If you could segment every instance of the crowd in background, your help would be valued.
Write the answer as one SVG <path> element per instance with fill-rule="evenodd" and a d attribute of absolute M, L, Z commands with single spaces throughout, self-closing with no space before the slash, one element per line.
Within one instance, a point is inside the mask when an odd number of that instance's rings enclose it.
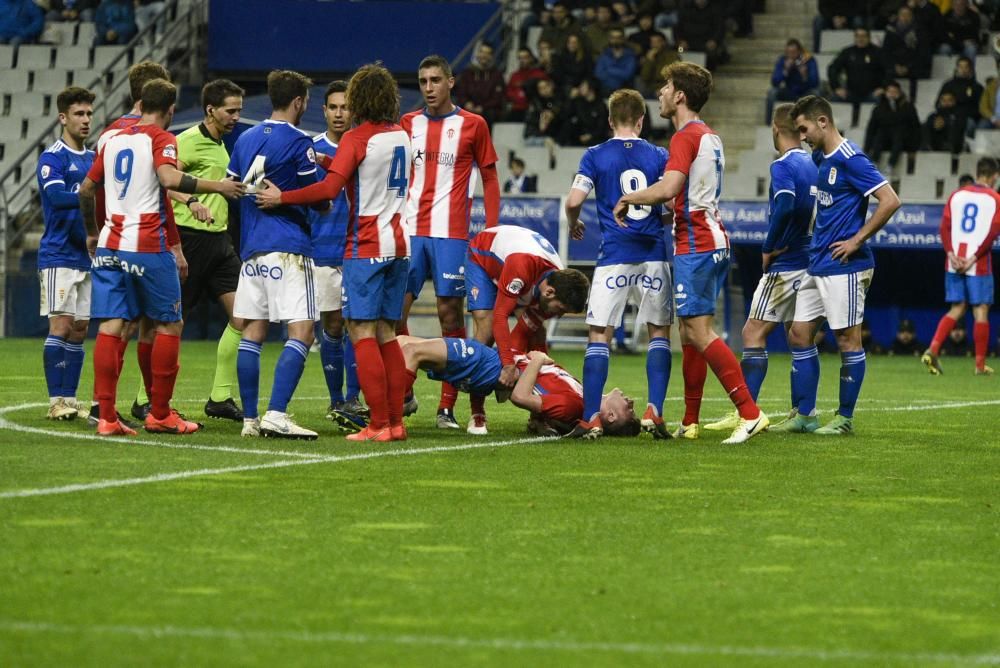
<path fill-rule="evenodd" d="M 150 25 L 165 7 L 165 0 L 0 0 L 0 44 L 29 44 L 43 40 L 45 22 L 64 22 L 93 21 L 96 29 L 94 45 L 128 44 L 138 32 Z"/>

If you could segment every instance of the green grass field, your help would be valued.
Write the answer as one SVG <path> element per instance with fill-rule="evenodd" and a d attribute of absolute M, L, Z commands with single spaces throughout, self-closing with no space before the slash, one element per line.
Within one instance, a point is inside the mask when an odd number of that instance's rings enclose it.
<path fill-rule="evenodd" d="M 315 443 L 240 439 L 237 424 L 212 422 L 204 434 L 172 438 L 141 435 L 129 442 L 96 440 L 85 425 L 47 422 L 40 340 L 0 340 L 0 666 L 213 665 L 371 665 L 935 666 L 1000 664 L 1000 378 L 972 377 L 972 360 L 944 360 L 946 376 L 930 377 L 916 359 L 871 358 L 852 438 L 764 435 L 743 446 L 721 446 L 721 434 L 682 444 L 641 438 L 588 443 L 531 439 L 524 433 L 525 415 L 508 405 L 492 408 L 489 437 L 440 432 L 432 425 L 438 385 L 423 379 L 416 386 L 423 407 L 409 422 L 410 442 L 360 446 L 348 444 L 322 417 L 327 402 L 317 355 L 313 355 L 291 409 L 302 423 L 322 433 Z M 214 365 L 214 343 L 185 341 L 176 398 L 180 410 L 199 416 Z M 760 403 L 773 415 L 786 409 L 789 360 L 775 354 Z M 641 400 L 645 392 L 643 357 L 615 357 L 610 380 Z M 839 359 L 827 354 L 819 393 L 825 418 L 835 406 Z M 722 415 L 729 405 L 711 374 L 702 419 Z M 677 421 L 682 411 L 679 355 L 668 394 L 666 417 Z M 126 411 L 137 383 L 132 347 L 118 405 Z M 581 353 L 556 351 L 557 359 L 579 374 Z M 271 370 L 280 347 L 267 344 L 261 368 Z M 90 394 L 89 355 L 80 395 Z M 461 398 L 460 421 L 468 417 L 467 399 Z"/>

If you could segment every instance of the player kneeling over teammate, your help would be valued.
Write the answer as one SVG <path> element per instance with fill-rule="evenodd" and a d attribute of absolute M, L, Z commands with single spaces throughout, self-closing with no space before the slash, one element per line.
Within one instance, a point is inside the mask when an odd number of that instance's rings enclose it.
<path fill-rule="evenodd" d="M 532 413 L 529 425 L 533 425 L 544 433 L 555 435 L 568 433 L 583 415 L 583 388 L 580 382 L 541 351 L 513 355 L 513 364 L 520 373 L 512 392 L 500 380 L 504 365 L 498 352 L 473 339 L 437 338 L 433 340 L 401 335 L 399 339 L 406 365 L 407 381 L 411 387 L 418 369 L 425 370 L 429 379 L 449 383 L 460 391 L 483 397 L 495 391 L 500 399 L 509 394 L 512 404 Z M 639 425 L 631 399 L 616 388 L 602 397 L 599 414 L 604 434 L 633 436 L 639 433 Z"/>
<path fill-rule="evenodd" d="M 165 187 L 185 193 L 216 193 L 237 198 L 246 188 L 237 182 L 200 180 L 178 170 L 176 138 L 166 130 L 173 118 L 177 87 L 159 78 L 144 85 L 141 96 L 142 120 L 101 143 L 96 159 L 80 189 L 80 204 L 88 234 L 88 248 L 96 248 L 93 260 L 93 316 L 102 319 L 94 351 L 95 392 L 101 414 L 97 430 L 100 435 L 135 435 L 135 431 L 120 423 L 115 405 L 117 385 L 120 373 L 120 340 L 127 323 L 142 314 L 155 322 L 156 335 L 153 343 L 150 378 L 143 380 L 150 389 L 151 409 L 144 422 L 148 432 L 182 434 L 198 431 L 202 425 L 184 419 L 169 406 L 179 368 L 179 350 L 182 328 L 180 283 L 175 255 L 167 248 Z M 94 198 L 99 183 L 104 184 L 107 221 L 98 235 Z"/>

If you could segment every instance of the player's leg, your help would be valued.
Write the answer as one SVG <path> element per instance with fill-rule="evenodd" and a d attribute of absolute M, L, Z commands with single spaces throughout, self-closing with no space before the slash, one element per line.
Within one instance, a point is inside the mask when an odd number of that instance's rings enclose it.
<path fill-rule="evenodd" d="M 73 316 L 69 314 L 43 313 L 48 316 L 49 325 L 48 332 L 43 348 L 43 366 L 49 398 L 48 419 L 59 420 L 72 419 L 76 417 L 76 410 L 65 403 L 62 394 L 64 383 L 66 350 L 65 345 L 72 330 Z M 55 270 L 43 270 L 43 273 Z"/>
<path fill-rule="evenodd" d="M 468 243 L 467 239 L 431 239 L 434 251 L 430 260 L 431 271 L 437 302 L 437 310 L 442 337 L 463 339 L 467 337 L 464 315 L 464 300 L 466 293 L 466 281 L 465 268 Z M 453 414 L 458 392 L 450 383 L 442 382 L 438 410 L 438 421 L 443 423 L 449 428 L 458 428 L 458 423 Z"/>
<path fill-rule="evenodd" d="M 945 272 L 945 300 L 951 305 L 947 313 L 940 319 L 931 342 L 928 348 L 921 357 L 921 361 L 932 375 L 940 375 L 943 371 L 938 358 L 942 346 L 957 323 L 964 316 L 967 305 L 967 277 L 961 274 Z"/>
<path fill-rule="evenodd" d="M 314 337 L 314 325 L 317 318 L 314 264 L 312 259 L 304 256 L 280 253 L 265 255 L 271 268 L 270 279 L 266 283 L 268 309 L 272 320 L 287 322 L 288 337 L 277 362 L 275 368 L 268 408 L 260 422 L 260 434 L 266 437 L 313 440 L 318 437 L 317 432 L 298 426 L 288 415 L 287 408 L 302 375 Z M 276 277 L 272 268 L 281 267 L 281 275 Z"/>
<path fill-rule="evenodd" d="M 410 268 L 403 303 L 402 315 L 397 324 L 397 334 L 404 335 L 409 335 L 408 320 L 412 306 L 421 293 L 425 282 L 429 277 L 431 269 L 431 251 L 430 247 L 431 239 L 427 237 L 410 236 Z"/>
<path fill-rule="evenodd" d="M 989 349 L 990 333 L 990 324 L 988 318 L 990 303 L 973 304 L 974 330 L 975 370 L 975 375 L 993 375 L 993 369 L 985 364 L 986 357 Z"/>
<path fill-rule="evenodd" d="M 663 439 L 671 437 L 662 419 L 664 403 L 672 367 L 672 356 L 670 344 L 670 327 L 674 320 L 672 290 L 673 285 L 669 262 L 643 262 L 640 273 L 629 292 L 637 303 L 636 327 L 645 321 L 649 337 L 646 362 L 647 384 L 647 405 L 640 422 L 642 430 L 651 433 L 655 439 Z M 622 317 L 625 309 L 623 304 Z"/>
<path fill-rule="evenodd" d="M 270 279 L 269 271 L 263 271 L 266 266 L 265 255 L 256 255 L 242 263 L 238 276 L 238 281 L 233 304 L 233 318 L 242 322 L 243 328 L 237 352 L 236 369 L 238 388 L 244 415 L 242 437 L 259 437 L 259 392 L 260 360 L 263 343 L 266 338 L 270 317 L 266 284 Z"/>
<path fill-rule="evenodd" d="M 477 264 L 467 259 L 466 266 L 466 280 L 468 295 L 468 309 L 472 316 L 475 340 L 487 346 L 492 346 L 494 342 L 493 329 L 493 307 L 496 301 L 497 289 L 483 269 Z M 487 434 L 485 403 L 485 395 L 470 393 L 471 414 L 467 432 L 477 436 Z"/>
<path fill-rule="evenodd" d="M 768 368 L 768 356 L 766 348 L 766 338 L 776 328 L 778 323 L 761 320 L 752 317 L 747 319 L 742 330 L 743 349 L 740 361 L 740 366 L 752 399 L 756 402 Z M 705 429 L 711 431 L 725 431 L 734 429 L 738 424 L 740 416 L 738 411 L 733 411 L 730 415 L 718 421 L 704 425 Z M 751 314 L 755 312 L 751 306 Z"/>
<path fill-rule="evenodd" d="M 853 413 L 863 382 L 866 371 L 866 357 L 861 338 L 861 326 L 864 316 L 865 297 L 873 275 L 873 270 L 868 270 L 835 276 L 817 277 L 817 283 L 830 326 L 834 332 L 841 355 L 840 385 L 839 392 L 840 401 L 837 412 L 832 421 L 814 432 L 823 435 L 845 435 L 853 432 Z"/>
<path fill-rule="evenodd" d="M 320 350 L 321 364 L 329 396 L 329 403 L 327 418 L 332 419 L 332 410 L 341 408 L 344 401 L 343 391 L 344 371 L 343 325 L 340 282 L 341 272 L 339 268 L 330 266 L 315 266 L 316 309 L 320 312 Z"/>
<path fill-rule="evenodd" d="M 389 261 L 383 284 L 383 296 L 376 333 L 376 337 L 386 372 L 386 398 L 391 440 L 406 440 L 407 435 L 403 422 L 403 411 L 404 399 L 409 385 L 405 362 L 400 346 L 395 337 L 396 324 L 402 313 L 402 308 L 409 271 L 409 260 L 405 258 L 397 258 Z"/>
<path fill-rule="evenodd" d="M 65 365 L 63 377 L 62 397 L 65 404 L 75 409 L 79 418 L 86 419 L 89 412 L 78 404 L 77 393 L 85 357 L 84 344 L 89 326 L 89 303 L 86 317 L 81 318 L 78 314 L 75 318 L 65 344 Z"/>
<path fill-rule="evenodd" d="M 609 265 L 596 267 L 588 298 L 588 307 L 586 320 L 589 330 L 583 365 L 583 396 L 584 408 L 582 418 L 571 434 L 576 437 L 598 438 L 603 432 L 599 416 L 604 387 L 609 373 L 610 351 L 610 338 L 617 323 L 621 320 L 630 291 L 626 280 L 621 281 L 622 285 L 618 286 L 615 279 L 620 276 L 626 279 L 630 273 L 638 272 L 637 268 L 631 265 Z"/>
<path fill-rule="evenodd" d="M 130 411 L 131 415 L 138 420 L 144 420 L 149 413 L 151 405 L 150 398 L 152 379 L 152 351 L 156 334 L 156 322 L 144 315 L 138 320 L 137 329 L 138 333 L 137 350 L 137 359 L 139 367 L 141 380 Z M 121 353 L 124 355 L 124 345 Z"/>
<path fill-rule="evenodd" d="M 236 289 L 238 285 L 241 263 L 233 248 L 228 234 L 221 233 L 207 236 L 206 241 L 211 243 L 212 252 L 203 260 L 199 258 L 199 264 L 206 266 L 208 270 L 204 274 L 208 289 L 225 311 L 229 321 L 219 339 L 216 356 L 216 366 L 209 398 L 204 410 L 207 416 L 242 422 L 243 413 L 234 401 L 234 385 L 239 345 L 242 337 L 243 321 L 233 316 Z M 189 254 L 189 265 L 193 267 L 195 263 Z M 190 273 L 186 283 L 192 280 Z"/>
<path fill-rule="evenodd" d="M 98 249 L 95 256 L 95 265 L 92 271 L 92 316 L 100 320 L 99 330 L 95 342 L 93 359 L 94 371 L 94 398 L 98 403 L 97 434 L 102 435 L 134 435 L 136 431 L 122 422 L 116 408 L 117 383 L 122 369 L 120 353 L 128 322 L 134 320 L 139 314 L 129 278 L 113 258 L 114 254 L 106 249 Z"/>

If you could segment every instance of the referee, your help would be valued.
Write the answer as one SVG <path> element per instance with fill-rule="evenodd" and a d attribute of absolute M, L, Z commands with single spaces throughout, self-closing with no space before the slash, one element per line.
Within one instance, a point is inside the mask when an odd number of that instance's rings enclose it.
<path fill-rule="evenodd" d="M 228 203 L 224 197 L 214 194 L 196 196 L 170 191 L 170 196 L 184 251 L 189 267 L 188 279 L 182 283 L 182 304 L 185 317 L 204 295 L 216 298 L 226 311 L 229 321 L 218 343 L 215 375 L 211 392 L 203 412 L 209 417 L 243 422 L 243 413 L 233 398 L 233 387 L 236 381 L 236 361 L 244 322 L 233 318 L 233 306 L 241 264 L 228 233 Z M 179 169 L 199 178 L 217 180 L 226 178 L 229 155 L 221 138 L 232 131 L 239 119 L 242 109 L 244 90 L 230 80 L 218 79 L 203 85 L 201 102 L 205 115 L 203 122 L 177 135 Z"/>

